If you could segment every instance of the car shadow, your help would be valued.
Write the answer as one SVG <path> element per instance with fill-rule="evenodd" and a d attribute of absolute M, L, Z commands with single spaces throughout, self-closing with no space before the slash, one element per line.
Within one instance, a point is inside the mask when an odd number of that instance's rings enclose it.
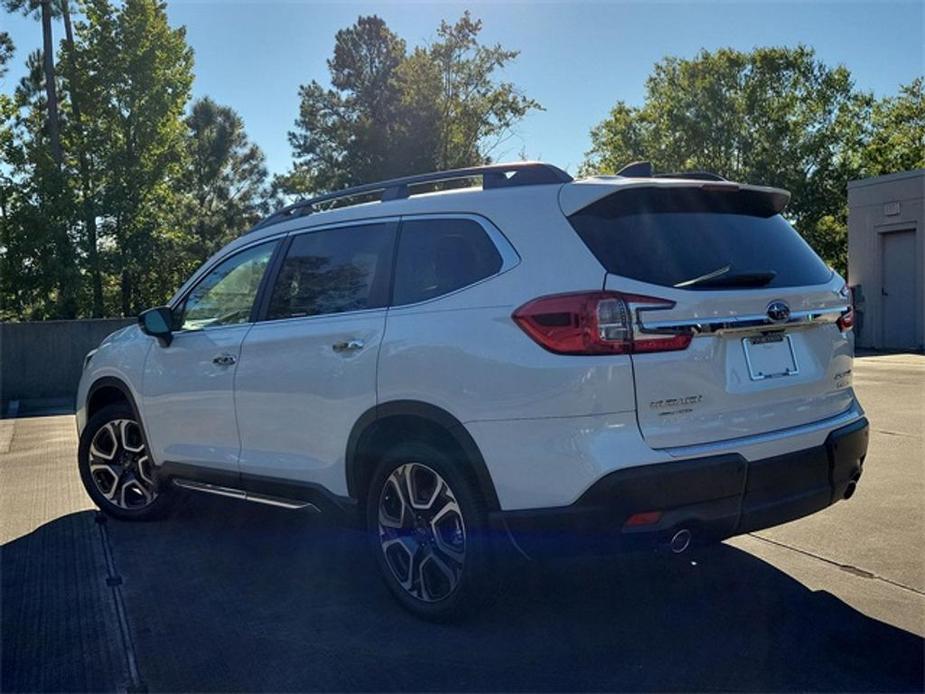
<path fill-rule="evenodd" d="M 321 517 L 184 493 L 170 519 L 149 523 L 106 523 L 141 678 L 151 691 L 383 691 L 387 690 L 468 691 L 736 690 L 921 691 L 923 680 L 923 638 L 865 616 L 825 591 L 812 591 L 762 560 L 725 544 L 697 550 L 683 560 L 648 555 L 524 564 L 511 567 L 494 605 L 457 624 L 433 624 L 417 620 L 398 607 L 377 575 L 363 532 L 342 528 Z M 61 518 L 4 547 L 4 637 L 17 627 L 6 620 L 17 588 L 7 581 L 7 565 L 18 566 L 26 544 L 65 547 L 61 538 L 93 523 L 87 512 Z M 29 667 L 22 654 L 33 653 L 33 667 L 43 667 L 43 640 L 34 651 L 18 646 L 19 668 Z M 54 644 L 54 648 L 94 654 L 93 643 Z"/>

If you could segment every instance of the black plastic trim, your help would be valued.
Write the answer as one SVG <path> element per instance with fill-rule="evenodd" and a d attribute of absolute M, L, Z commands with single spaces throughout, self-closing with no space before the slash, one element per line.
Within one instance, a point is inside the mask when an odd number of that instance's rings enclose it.
<path fill-rule="evenodd" d="M 292 236 L 286 236 L 279 241 L 262 279 L 252 307 L 250 322 L 255 323 L 263 319 L 268 309 L 270 298 L 281 268 L 292 242 Z"/>
<path fill-rule="evenodd" d="M 477 445 L 462 423 L 448 412 L 438 407 L 421 401 L 407 400 L 385 402 L 367 410 L 355 423 L 348 438 L 345 458 L 348 494 L 352 498 L 357 498 L 361 476 L 361 462 L 358 455 L 358 446 L 364 434 L 379 420 L 393 416 L 407 416 L 416 417 L 438 426 L 447 432 L 461 449 L 471 465 L 486 504 L 491 511 L 501 508 L 487 465 Z"/>
<path fill-rule="evenodd" d="M 141 424 L 140 412 L 136 402 L 130 389 L 123 381 L 115 377 L 109 376 L 104 376 L 93 382 L 88 390 L 84 406 L 88 408 L 94 394 L 104 388 L 115 388 L 121 392 L 132 408 L 137 421 Z M 87 413 L 89 420 L 89 410 Z"/>
<path fill-rule="evenodd" d="M 691 529 L 695 543 L 715 541 L 787 522 L 816 512 L 844 498 L 846 490 L 860 478 L 868 446 L 869 422 L 863 418 L 829 433 L 822 445 L 750 462 L 737 453 L 627 468 L 606 475 L 589 488 L 573 505 L 563 507 L 497 512 L 490 515 L 494 526 L 511 533 L 518 545 L 529 553 L 584 551 L 613 551 L 658 547 L 680 528 Z M 662 511 L 660 522 L 647 526 L 623 527 L 632 513 Z"/>

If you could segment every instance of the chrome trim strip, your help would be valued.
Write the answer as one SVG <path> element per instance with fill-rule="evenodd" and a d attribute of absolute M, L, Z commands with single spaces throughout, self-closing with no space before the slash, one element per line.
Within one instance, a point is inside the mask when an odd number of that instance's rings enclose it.
<path fill-rule="evenodd" d="M 660 450 L 674 457 L 685 458 L 724 452 L 733 453 L 739 448 L 766 443 L 834 428 L 849 424 L 863 416 L 856 400 L 848 410 L 838 415 L 811 423 L 765 433 L 729 439 L 703 444 L 695 444 L 684 446 L 655 449 Z"/>
<path fill-rule="evenodd" d="M 239 489 L 179 478 L 173 478 L 172 481 L 175 486 L 189 490 L 201 492 L 289 509 L 293 510 L 304 509 L 320 514 L 320 509 L 310 502 L 285 499 L 249 492 Z"/>
<path fill-rule="evenodd" d="M 294 510 L 304 509 L 314 513 L 321 513 L 320 509 L 310 502 L 292 500 L 258 494 L 251 492 L 247 492 L 245 497 L 247 501 Z"/>
<path fill-rule="evenodd" d="M 179 478 L 173 478 L 172 481 L 174 485 L 185 489 L 213 494 L 232 498 L 245 499 L 246 495 L 244 491 L 237 489 Z"/>
<path fill-rule="evenodd" d="M 690 330 L 695 333 L 713 333 L 753 329 L 759 327 L 771 329 L 778 328 L 799 327 L 821 323 L 834 323 L 849 308 L 847 306 L 816 309 L 793 312 L 787 321 L 774 322 L 766 315 L 751 315 L 717 318 L 654 321 L 640 324 L 641 332 L 662 333 Z"/>

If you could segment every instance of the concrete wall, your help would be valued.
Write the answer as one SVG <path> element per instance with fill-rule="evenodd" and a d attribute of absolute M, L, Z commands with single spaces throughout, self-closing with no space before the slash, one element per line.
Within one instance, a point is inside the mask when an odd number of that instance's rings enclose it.
<path fill-rule="evenodd" d="M 136 319 L 95 319 L 88 320 L 0 323 L 0 402 L 46 398 L 74 398 L 85 355 L 99 344 L 104 337 L 125 325 L 133 323 Z"/>
<path fill-rule="evenodd" d="M 858 347 L 881 349 L 923 348 L 925 344 L 925 169 L 849 182 L 848 187 L 848 283 L 855 288 L 859 322 L 855 328 Z M 896 240 L 896 234 L 913 233 L 911 257 L 903 266 L 907 271 L 884 278 L 884 249 L 891 240 Z M 893 344 L 897 330 L 888 324 L 902 314 L 902 321 L 912 321 L 911 344 Z M 911 299 L 897 308 L 894 300 L 888 307 L 886 295 L 898 289 Z"/>

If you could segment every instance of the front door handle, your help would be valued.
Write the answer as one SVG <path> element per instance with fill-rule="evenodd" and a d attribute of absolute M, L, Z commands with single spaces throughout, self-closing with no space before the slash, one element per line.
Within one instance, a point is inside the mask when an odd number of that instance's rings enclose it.
<path fill-rule="evenodd" d="M 332 345 L 332 349 L 337 353 L 355 351 L 362 349 L 365 345 L 364 340 L 354 339 L 338 342 Z"/>
<path fill-rule="evenodd" d="M 222 353 L 215 356 L 212 361 L 215 364 L 221 366 L 230 366 L 236 364 L 236 358 L 234 355 L 227 353 Z"/>

